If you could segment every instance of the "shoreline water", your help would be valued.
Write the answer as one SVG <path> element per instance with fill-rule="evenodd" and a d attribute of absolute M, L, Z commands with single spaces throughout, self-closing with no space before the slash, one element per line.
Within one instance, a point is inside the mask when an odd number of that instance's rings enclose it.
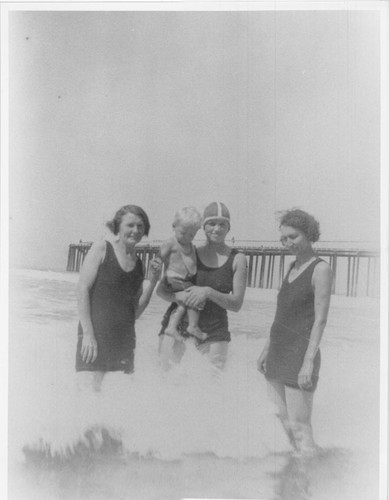
<path fill-rule="evenodd" d="M 287 498 L 291 491 L 303 498 L 332 500 L 378 498 L 379 342 L 379 300 L 333 296 L 329 319 L 322 347 L 323 364 L 314 408 L 313 423 L 317 442 L 324 448 L 322 457 L 307 468 L 291 457 L 287 442 L 267 400 L 265 381 L 255 368 L 256 358 L 268 334 L 274 313 L 277 290 L 248 289 L 242 312 L 230 314 L 232 338 L 226 370 L 220 380 L 215 381 L 204 358 L 189 346 L 182 364 L 165 371 L 161 370 L 156 352 L 159 323 L 166 305 L 154 295 L 149 307 L 137 323 L 136 373 L 131 379 L 118 376 L 107 377 L 102 394 L 93 402 L 80 402 L 74 391 L 74 355 L 77 319 L 75 290 L 78 274 L 35 271 L 17 271 L 10 274 L 10 437 L 9 446 L 10 468 L 10 489 L 18 500 L 23 492 L 37 490 L 31 498 L 64 498 L 126 498 L 126 491 L 132 488 L 137 500 L 161 499 L 172 500 L 185 497 L 244 498 Z M 125 449 L 124 460 L 118 462 L 118 457 L 94 455 L 80 467 L 80 460 L 55 468 L 40 466 L 26 468 L 21 447 L 44 439 L 57 451 L 76 441 L 82 433 L 96 423 L 118 433 Z M 312 496 L 303 496 L 307 487 Z M 163 345 L 169 350 L 169 340 Z"/>

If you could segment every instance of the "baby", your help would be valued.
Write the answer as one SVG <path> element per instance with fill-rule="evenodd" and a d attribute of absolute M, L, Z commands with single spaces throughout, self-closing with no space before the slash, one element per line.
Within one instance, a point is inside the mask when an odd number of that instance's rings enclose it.
<path fill-rule="evenodd" d="M 193 280 L 197 270 L 197 262 L 195 249 L 192 242 L 197 232 L 201 227 L 202 217 L 194 207 L 185 207 L 178 211 L 175 215 L 173 223 L 174 236 L 162 244 L 160 248 L 159 257 L 165 265 L 165 273 L 159 287 L 165 287 L 167 292 L 172 293 L 182 291 L 194 285 Z M 171 315 L 169 323 L 164 333 L 173 337 L 177 340 L 183 340 L 178 329 L 181 320 L 187 311 L 188 321 L 187 333 L 201 340 L 207 339 L 207 334 L 201 331 L 198 326 L 199 310 L 188 308 L 180 303 L 174 314 Z"/>

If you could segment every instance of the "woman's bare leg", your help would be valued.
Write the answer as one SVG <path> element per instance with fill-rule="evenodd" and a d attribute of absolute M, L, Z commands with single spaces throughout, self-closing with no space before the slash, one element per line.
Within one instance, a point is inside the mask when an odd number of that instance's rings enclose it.
<path fill-rule="evenodd" d="M 77 384 L 78 390 L 83 391 L 88 391 L 92 390 L 98 392 L 101 390 L 102 383 L 105 373 L 101 371 L 81 371 L 77 373 Z"/>
<path fill-rule="evenodd" d="M 201 344 L 197 347 L 200 352 L 207 355 L 212 363 L 219 369 L 223 369 L 225 365 L 227 359 L 228 347 L 228 341 L 221 341 L 219 342 L 205 343 Z"/>
<path fill-rule="evenodd" d="M 219 342 L 214 342 L 210 344 L 209 356 L 212 363 L 218 368 L 223 369 L 227 360 L 228 348 L 228 341 L 221 341 Z"/>
<path fill-rule="evenodd" d="M 170 338 L 165 339 L 165 335 L 161 334 L 163 335 L 159 335 L 158 346 L 158 353 L 160 357 L 162 366 L 164 369 L 168 369 L 172 362 L 176 364 L 180 362 L 184 354 L 186 348 L 185 343 L 182 338 L 180 341 L 173 339 L 173 342 Z M 167 345 L 163 345 L 165 341 L 169 343 Z"/>
<path fill-rule="evenodd" d="M 279 419 L 292 446 L 296 451 L 297 449 L 296 441 L 291 427 L 287 404 L 285 389 L 285 385 L 279 382 L 268 380 L 268 390 L 269 398 L 273 401 L 277 408 L 277 412 L 276 415 Z"/>
<path fill-rule="evenodd" d="M 314 393 L 295 388 L 285 387 L 286 404 L 288 410 L 289 420 L 297 446 L 299 452 L 303 455 L 311 455 L 317 452 L 317 446 L 314 441 L 311 420 Z"/>

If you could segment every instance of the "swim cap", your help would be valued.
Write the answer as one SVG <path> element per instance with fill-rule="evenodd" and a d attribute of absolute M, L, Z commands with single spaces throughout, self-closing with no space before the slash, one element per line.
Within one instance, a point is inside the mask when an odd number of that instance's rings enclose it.
<path fill-rule="evenodd" d="M 221 219 L 227 221 L 230 228 L 230 214 L 228 209 L 223 203 L 219 202 L 213 202 L 207 206 L 204 211 L 203 218 L 203 228 L 207 222 L 211 220 L 217 219 Z"/>

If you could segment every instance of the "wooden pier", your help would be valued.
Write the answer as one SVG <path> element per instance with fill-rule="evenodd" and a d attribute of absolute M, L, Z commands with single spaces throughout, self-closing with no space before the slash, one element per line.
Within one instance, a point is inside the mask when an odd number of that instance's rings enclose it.
<path fill-rule="evenodd" d="M 77 272 L 79 271 L 84 260 L 89 250 L 92 245 L 92 242 L 82 242 L 80 239 L 80 242 L 76 244 L 71 244 L 69 245 L 67 266 L 66 271 L 72 271 Z"/>
<path fill-rule="evenodd" d="M 380 260 L 378 251 L 329 248 L 315 248 L 315 253 L 330 264 L 334 276 L 332 289 L 332 293 L 354 297 L 358 296 L 379 297 L 379 276 Z M 294 257 L 281 247 L 273 246 L 243 246 L 235 245 L 234 247 L 246 255 L 248 267 L 248 278 L 247 285 L 254 288 L 279 289 L 283 279 Z M 91 242 L 80 242 L 76 244 L 69 244 L 67 271 L 76 272 L 80 270 L 82 263 L 92 244 Z M 141 258 L 147 275 L 150 262 L 157 254 L 159 250 L 159 245 L 150 244 L 137 246 L 137 255 Z"/>

